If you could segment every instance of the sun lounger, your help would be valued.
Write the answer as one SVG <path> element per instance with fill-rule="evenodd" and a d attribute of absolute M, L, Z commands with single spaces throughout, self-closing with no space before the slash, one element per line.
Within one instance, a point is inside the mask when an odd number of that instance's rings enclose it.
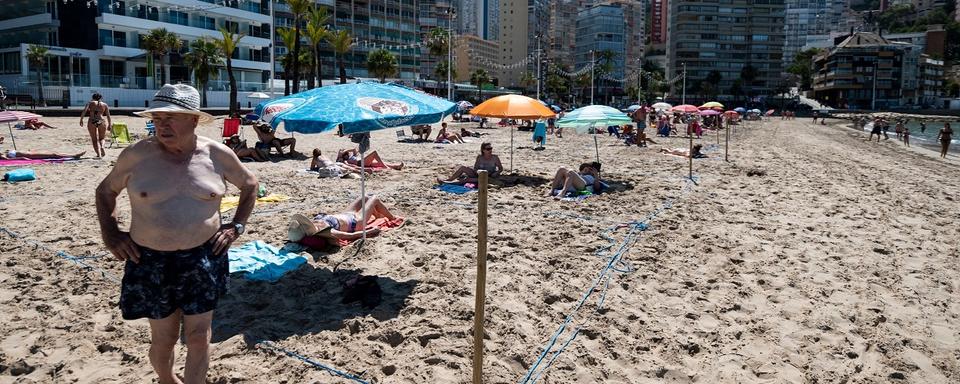
<path fill-rule="evenodd" d="M 124 145 L 129 145 L 131 142 L 131 140 L 126 123 L 113 123 L 110 134 L 111 134 L 111 138 L 110 147 Z"/>

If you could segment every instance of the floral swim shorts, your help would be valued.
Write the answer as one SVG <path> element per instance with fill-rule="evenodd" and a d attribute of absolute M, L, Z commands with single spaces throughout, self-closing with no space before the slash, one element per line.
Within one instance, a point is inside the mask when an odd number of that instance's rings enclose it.
<path fill-rule="evenodd" d="M 125 265 L 119 304 L 124 319 L 129 320 L 142 318 L 161 319 L 171 315 L 179 308 L 184 315 L 195 315 L 214 310 L 219 300 L 227 291 L 229 267 L 226 252 L 221 255 L 213 255 L 213 244 L 206 243 L 193 249 L 173 251 L 158 251 L 137 245 L 140 253 L 140 264 L 128 260 Z"/>

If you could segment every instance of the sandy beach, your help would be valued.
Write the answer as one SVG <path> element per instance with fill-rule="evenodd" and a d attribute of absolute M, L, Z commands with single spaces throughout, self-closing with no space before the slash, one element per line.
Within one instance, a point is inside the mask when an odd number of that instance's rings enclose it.
<path fill-rule="evenodd" d="M 552 349 L 565 346 L 561 353 L 548 355 L 533 374 L 542 383 L 956 383 L 960 381 L 960 164 L 955 154 L 942 161 L 934 151 L 890 141 L 866 142 L 867 134 L 843 127 L 840 120 L 821 127 L 806 119 L 774 120 L 735 128 L 728 163 L 712 132 L 700 140 L 711 158 L 694 160 L 695 185 L 687 179 L 687 159 L 657 153 L 658 148 L 686 147 L 686 138 L 660 138 L 648 148 L 627 147 L 608 135 L 597 136 L 604 177 L 613 191 L 576 203 L 541 197 L 558 166 L 572 167 L 596 157 L 593 136 L 570 132 L 548 139 L 546 151 L 532 151 L 529 131 L 514 135 L 513 176 L 501 187 L 491 189 L 484 379 L 490 383 L 516 383 L 526 376 L 568 315 L 574 314 Z M 381 171 L 368 178 L 366 188 L 409 222 L 367 242 L 354 257 L 355 247 L 309 255 L 309 263 L 272 284 L 232 277 L 230 292 L 216 312 L 209 383 L 346 383 L 353 382 L 257 343 L 267 341 L 319 363 L 376 383 L 466 383 L 471 381 L 477 217 L 477 194 L 451 195 L 432 189 L 436 177 L 461 164 L 472 165 L 482 139 L 455 145 L 397 143 L 394 129 L 373 133 L 372 146 L 388 162 L 405 162 L 403 171 Z M 134 383 L 154 380 L 148 358 L 149 328 L 146 320 L 122 321 L 117 305 L 123 265 L 105 253 L 95 216 L 93 191 L 121 151 L 109 148 L 106 159 L 94 159 L 86 131 L 75 118 L 46 118 L 59 129 L 14 132 L 20 150 L 89 151 L 82 161 L 35 165 L 38 181 L 0 185 L 0 383 Z M 308 157 L 246 164 L 271 192 L 292 197 L 286 202 L 258 205 L 238 245 L 257 239 L 282 247 L 289 215 L 341 209 L 361 192 L 359 179 L 320 179 L 305 173 Z M 382 303 L 373 309 L 342 303 L 342 280 L 357 272 L 377 276 L 384 293 Z M 298 151 L 320 148 L 329 156 L 354 144 L 332 134 L 296 135 Z M 612 244 L 600 234 L 606 233 L 624 262 L 575 310 L 608 261 L 596 252 Z M 510 130 L 486 128 L 484 137 L 510 170 Z M 616 227 L 659 211 L 643 232 Z M 145 135 L 143 118 L 117 116 L 134 134 Z M 199 133 L 216 139 L 220 132 L 220 120 L 201 127 Z M 125 194 L 118 203 L 125 226 L 131 217 Z M 179 345 L 176 365 L 181 373 L 186 349 Z M 243 136 L 251 143 L 257 139 L 248 125 Z M 2 150 L 12 147 L 4 127 Z"/>

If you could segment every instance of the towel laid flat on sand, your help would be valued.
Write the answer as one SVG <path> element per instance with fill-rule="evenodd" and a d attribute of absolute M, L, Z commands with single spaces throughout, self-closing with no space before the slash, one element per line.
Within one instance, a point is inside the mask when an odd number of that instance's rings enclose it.
<path fill-rule="evenodd" d="M 239 205 L 239 196 L 227 196 L 222 199 L 220 207 L 220 212 L 223 213 L 235 208 Z M 270 193 L 272 194 L 256 199 L 257 203 L 269 203 L 282 202 L 290 199 L 290 197 L 288 196 L 278 194 L 274 194 Z"/>
<path fill-rule="evenodd" d="M 435 189 L 445 192 L 453 194 L 464 194 L 477 191 L 477 189 L 470 188 L 465 186 L 452 184 L 442 184 L 432 187 Z"/>
<path fill-rule="evenodd" d="M 0 167 L 28 165 L 50 163 L 61 163 L 65 161 L 74 161 L 77 159 L 71 158 L 62 158 L 60 159 L 4 159 L 0 160 Z"/>
<path fill-rule="evenodd" d="M 279 249 L 260 240 L 245 243 L 242 247 L 231 248 L 228 252 L 230 273 L 244 272 L 243 277 L 252 280 L 275 282 L 288 272 L 296 269 L 301 265 L 307 262 L 306 258 L 297 253 L 283 249 Z"/>

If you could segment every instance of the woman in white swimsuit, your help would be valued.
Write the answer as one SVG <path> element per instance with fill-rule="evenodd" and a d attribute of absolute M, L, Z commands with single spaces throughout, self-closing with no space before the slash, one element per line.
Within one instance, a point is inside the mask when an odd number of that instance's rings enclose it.
<path fill-rule="evenodd" d="M 107 104 L 101 101 L 102 95 L 98 93 L 94 93 L 91 100 L 86 106 L 81 115 L 80 122 L 80 126 L 84 126 L 83 118 L 89 111 L 90 117 L 87 127 L 94 149 L 97 158 L 105 156 L 105 150 L 103 146 L 103 142 L 105 138 L 107 127 L 113 125 Z"/>

